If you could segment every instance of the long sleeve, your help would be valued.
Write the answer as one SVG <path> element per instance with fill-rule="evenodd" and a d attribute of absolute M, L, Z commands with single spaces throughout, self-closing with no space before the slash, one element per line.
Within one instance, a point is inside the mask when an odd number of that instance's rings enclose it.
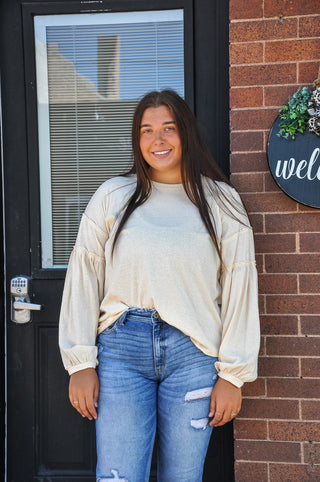
<path fill-rule="evenodd" d="M 75 372 L 83 369 L 97 366 L 97 355 L 96 340 L 100 309 L 100 305 L 103 298 L 105 267 L 104 246 L 109 234 L 103 227 L 103 208 L 93 199 L 82 218 L 76 244 L 71 254 L 65 284 L 61 308 L 59 331 L 59 344 L 63 362 L 70 375 Z M 100 225 L 89 216 L 95 212 L 99 213 L 101 219 L 98 219 Z"/>
<path fill-rule="evenodd" d="M 221 287 L 221 305 L 222 339 L 219 351 L 219 360 L 216 365 L 219 372 L 219 376 L 239 387 L 245 382 L 249 382 L 255 380 L 257 376 L 257 363 L 260 341 L 260 335 L 257 273 L 255 263 L 253 233 L 243 209 L 242 212 L 244 225 L 224 216 L 224 235 L 221 241 L 221 245 L 223 265 L 220 281 Z M 240 210 L 243 208 L 239 196 L 233 192 L 233 196 L 239 201 Z"/>

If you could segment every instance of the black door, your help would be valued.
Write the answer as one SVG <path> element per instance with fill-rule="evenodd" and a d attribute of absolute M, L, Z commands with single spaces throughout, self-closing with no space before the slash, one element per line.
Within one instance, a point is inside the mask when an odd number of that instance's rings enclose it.
<path fill-rule="evenodd" d="M 24 3 L 20 0 L 1 0 L 1 94 L 2 116 L 4 209 L 4 235 L 6 302 L 6 323 L 4 331 L 7 349 L 6 375 L 7 391 L 2 384 L 1 410 L 5 407 L 4 393 L 7 392 L 7 436 L 2 442 L 7 481 L 94 481 L 95 460 L 94 429 L 92 423 L 81 419 L 69 404 L 67 395 L 68 377 L 62 366 L 57 345 L 57 323 L 65 273 L 64 260 L 72 243 L 77 216 L 87 200 L 86 185 L 74 204 L 74 195 L 65 197 L 65 193 L 72 183 L 59 163 L 59 152 L 63 151 L 63 159 L 72 152 L 87 154 L 81 142 L 92 147 L 99 132 L 99 120 L 104 119 L 104 111 L 91 111 L 86 98 L 77 103 L 77 116 L 89 111 L 97 121 L 76 138 L 80 141 L 74 146 L 63 143 L 74 135 L 75 105 L 62 98 L 48 110 L 47 117 L 38 115 L 42 108 L 38 93 L 43 87 L 41 73 L 37 72 L 36 49 L 39 60 L 44 52 L 37 47 L 35 29 L 36 17 L 46 20 L 51 16 L 133 11 L 183 10 L 185 97 L 194 109 L 203 128 L 212 152 L 225 171 L 228 172 L 229 139 L 228 134 L 228 2 L 205 0 L 123 0 L 44 2 L 37 1 Z M 232 424 L 214 432 L 208 453 L 204 480 L 233 481 L 233 445 Z M 12 321 L 11 301 L 18 301 L 27 287 L 29 296 L 21 300 L 44 306 L 42 310 L 32 310 L 30 322 L 18 311 L 18 323 Z M 59 195 L 69 202 L 63 212 L 71 222 L 60 226 Z M 56 176 L 57 189 L 49 193 L 43 180 L 48 176 Z M 101 48 L 113 52 L 118 48 L 113 37 L 107 44 L 102 41 Z M 57 163 L 43 168 L 47 153 L 50 158 L 56 153 Z M 127 103 L 115 104 L 113 99 L 106 106 L 116 105 L 116 112 L 127 109 Z M 102 95 L 107 86 L 102 81 L 98 95 Z M 88 189 L 96 182 L 104 182 L 104 173 L 99 180 L 94 178 Z M 52 148 L 45 150 L 46 134 Z M 109 166 L 111 174 L 117 166 Z M 118 139 L 123 149 L 126 143 Z M 5 424 L 3 409 L 1 424 Z M 156 480 L 153 466 L 152 480 Z M 58 216 L 54 222 L 55 208 Z"/>

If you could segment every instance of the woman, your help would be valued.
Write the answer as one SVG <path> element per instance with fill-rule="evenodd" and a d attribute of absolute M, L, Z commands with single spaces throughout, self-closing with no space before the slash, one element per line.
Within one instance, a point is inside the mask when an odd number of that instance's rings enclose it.
<path fill-rule="evenodd" d="M 259 339 L 257 284 L 252 231 L 238 194 L 229 184 L 201 141 L 195 119 L 186 103 L 172 90 L 148 93 L 139 103 L 134 114 L 132 133 L 134 165 L 129 174 L 108 180 L 96 192 L 83 215 L 76 244 L 70 259 L 62 304 L 60 324 L 60 347 L 65 366 L 71 376 L 69 394 L 71 404 L 84 417 L 96 420 L 97 442 L 97 480 L 114 480 L 141 482 L 148 481 L 156 427 L 159 439 L 158 462 L 158 482 L 200 482 L 211 430 L 233 419 L 241 408 L 241 385 L 255 379 Z"/>

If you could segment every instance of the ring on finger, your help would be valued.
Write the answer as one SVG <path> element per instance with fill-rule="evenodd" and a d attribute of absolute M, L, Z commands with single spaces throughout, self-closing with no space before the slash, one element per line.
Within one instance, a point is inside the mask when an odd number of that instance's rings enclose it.
<path fill-rule="evenodd" d="M 223 413 L 221 412 L 217 412 L 216 410 L 215 414 L 218 415 L 223 415 Z"/>
<path fill-rule="evenodd" d="M 73 404 L 79 404 L 79 401 L 73 401 Z"/>
<path fill-rule="evenodd" d="M 235 417 L 239 414 L 237 413 L 231 413 L 232 418 L 233 417 Z"/>

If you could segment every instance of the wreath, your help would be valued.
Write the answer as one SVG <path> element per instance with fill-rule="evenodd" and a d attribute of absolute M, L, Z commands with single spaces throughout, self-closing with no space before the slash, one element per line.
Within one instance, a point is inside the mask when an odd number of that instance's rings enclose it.
<path fill-rule="evenodd" d="M 280 109 L 280 115 L 281 121 L 279 125 L 280 129 L 277 135 L 286 139 L 290 137 L 294 140 L 298 132 L 303 133 L 307 127 L 310 132 L 320 136 L 320 68 L 318 77 L 314 82 L 314 90 L 310 90 L 306 87 L 300 88 L 290 97 L 287 105 Z"/>

